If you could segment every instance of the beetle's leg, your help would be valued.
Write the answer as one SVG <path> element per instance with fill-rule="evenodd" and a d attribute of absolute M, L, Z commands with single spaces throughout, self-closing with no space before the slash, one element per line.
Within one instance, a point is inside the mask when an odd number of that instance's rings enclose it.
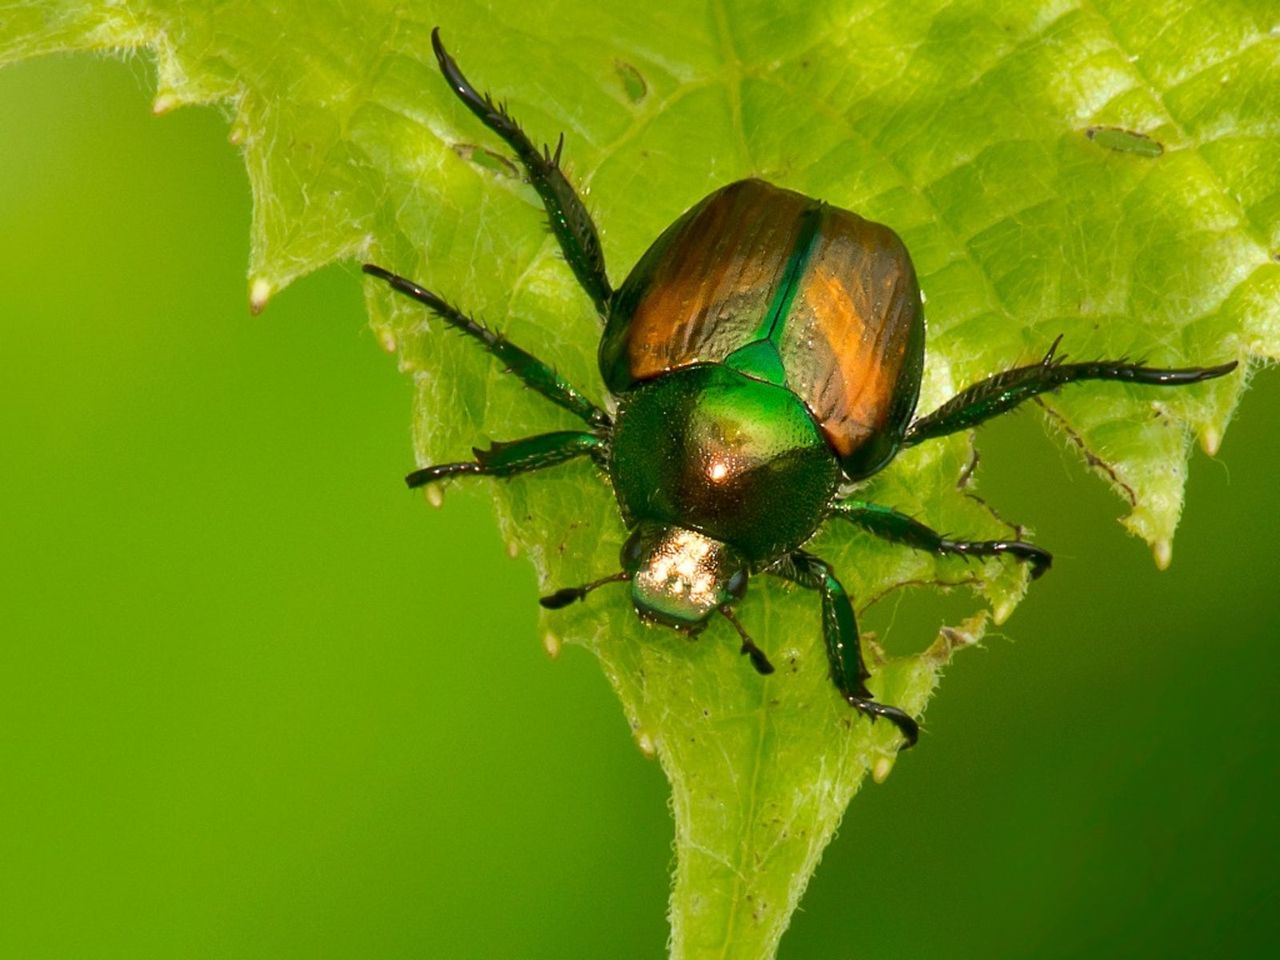
<path fill-rule="evenodd" d="M 833 504 L 827 515 L 849 521 L 882 538 L 936 554 L 953 554 L 967 556 L 995 556 L 1006 553 L 1031 565 L 1031 576 L 1034 580 L 1048 570 L 1052 562 L 1052 554 L 1032 544 L 1018 540 L 976 541 L 953 540 L 940 534 L 914 519 L 891 508 L 863 501 L 847 500 Z"/>
<path fill-rule="evenodd" d="M 1154 368 L 1121 360 L 1103 360 L 1085 363 L 1064 363 L 1065 357 L 1054 356 L 1060 336 L 1039 363 L 1011 369 L 995 375 L 965 389 L 933 412 L 914 421 L 907 430 L 902 442 L 902 446 L 910 446 L 925 440 L 967 429 L 1011 409 L 1026 400 L 1069 383 L 1088 380 L 1112 380 L 1155 386 L 1174 386 L 1192 384 L 1225 375 L 1237 367 L 1234 361 L 1216 366 L 1175 369 Z"/>
<path fill-rule="evenodd" d="M 480 342 L 486 349 L 504 363 L 510 371 L 543 396 L 573 413 L 593 427 L 606 427 L 610 425 L 610 417 L 546 364 L 460 311 L 417 283 L 372 264 L 364 264 L 363 271 L 385 281 L 396 290 L 424 304 L 443 320 Z"/>
<path fill-rule="evenodd" d="M 510 442 L 495 442 L 487 449 L 473 448 L 474 461 L 442 464 L 421 468 L 410 473 L 405 478 L 408 486 L 414 488 L 451 477 L 464 475 L 506 477 L 552 466 L 580 456 L 588 455 L 602 463 L 605 442 L 595 434 L 572 431 L 562 431 L 537 435 Z"/>
<path fill-rule="evenodd" d="M 849 704 L 872 718 L 885 717 L 898 727 L 906 741 L 904 749 L 914 746 L 918 738 L 918 723 L 901 709 L 876 702 L 865 684 L 870 675 L 862 656 L 854 611 L 848 595 L 826 562 L 804 551 L 797 551 L 776 562 L 768 571 L 805 587 L 820 591 L 822 599 L 823 633 L 833 682 Z"/>
<path fill-rule="evenodd" d="M 587 594 L 604 585 L 616 582 L 625 582 L 631 580 L 631 575 L 625 571 L 621 571 L 579 586 L 563 588 L 540 598 L 539 603 L 543 608 L 554 610 L 563 608 L 576 601 L 585 600 Z"/>
<path fill-rule="evenodd" d="M 605 315 L 612 294 L 595 225 L 581 200 L 559 167 L 563 138 L 562 134 L 553 153 L 544 146 L 540 152 L 501 103 L 495 104 L 489 95 L 478 93 L 445 49 L 437 27 L 432 34 L 432 45 L 442 73 L 454 92 L 468 109 L 513 149 L 528 174 L 529 181 L 541 198 L 548 215 L 550 226 L 573 272 L 601 315 Z"/>
<path fill-rule="evenodd" d="M 719 608 L 720 613 L 729 621 L 739 635 L 742 642 L 740 653 L 749 658 L 753 666 L 760 675 L 769 675 L 775 672 L 775 668 L 764 653 L 749 635 L 729 605 L 725 604 Z"/>

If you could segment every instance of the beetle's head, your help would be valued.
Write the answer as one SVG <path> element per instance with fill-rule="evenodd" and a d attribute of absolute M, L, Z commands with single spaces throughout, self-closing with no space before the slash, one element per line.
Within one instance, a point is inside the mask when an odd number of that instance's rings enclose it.
<path fill-rule="evenodd" d="M 690 529 L 653 523 L 641 523 L 631 534 L 621 551 L 622 571 L 579 587 L 563 588 L 539 600 L 543 607 L 556 610 L 584 597 L 593 590 L 608 583 L 630 581 L 634 608 L 642 620 L 661 623 L 693 635 L 702 631 L 712 613 L 719 611 L 732 624 L 742 640 L 741 651 L 761 675 L 775 671 L 764 652 L 757 647 L 735 616 L 730 604 L 744 595 L 748 580 L 748 564 L 733 547 Z"/>
<path fill-rule="evenodd" d="M 732 547 L 690 529 L 642 523 L 632 534 L 622 549 L 621 557 L 624 570 L 631 578 L 633 603 L 638 614 L 644 619 L 695 632 L 704 627 L 709 616 L 725 605 L 741 597 L 746 589 L 748 575 L 746 562 Z"/>

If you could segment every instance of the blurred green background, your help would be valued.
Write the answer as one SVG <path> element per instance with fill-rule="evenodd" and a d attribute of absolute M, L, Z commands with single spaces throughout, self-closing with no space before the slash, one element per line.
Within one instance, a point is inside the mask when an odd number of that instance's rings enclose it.
<path fill-rule="evenodd" d="M 635 748 L 605 680 L 581 649 L 549 662 L 537 638 L 532 570 L 506 557 L 481 488 L 452 487 L 444 510 L 432 511 L 399 480 L 410 464 L 409 385 L 364 326 L 360 279 L 352 265 L 329 269 L 284 291 L 260 318 L 247 315 L 244 273 L 250 206 L 246 176 L 217 110 L 150 116 L 151 75 L 146 63 L 75 58 L 34 61 L 0 72 L 0 450 L 0 957 L 409 957 L 661 957 L 672 838 L 663 777 Z M 1005 515 L 1030 524 L 1058 562 L 1005 627 L 954 665 L 928 715 L 928 733 L 885 785 L 865 788 L 824 860 L 780 952 L 783 958 L 1242 957 L 1271 952 L 1277 937 L 1276 701 L 1280 604 L 1275 561 L 1280 376 L 1260 372 L 1215 462 L 1196 452 L 1172 570 L 1157 574 L 1146 548 L 1111 522 L 1122 507 L 1025 413 L 984 429 L 982 491 Z M 926 643 L 946 600 L 911 595 L 867 612 L 870 629 L 893 627 L 893 646 Z"/>

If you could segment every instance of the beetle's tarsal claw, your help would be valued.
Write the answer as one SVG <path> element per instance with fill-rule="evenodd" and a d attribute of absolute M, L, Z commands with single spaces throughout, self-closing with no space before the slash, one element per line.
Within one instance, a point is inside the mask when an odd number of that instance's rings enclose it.
<path fill-rule="evenodd" d="M 578 600 L 583 600 L 588 593 L 606 584 L 628 580 L 630 576 L 624 571 L 619 572 L 581 586 L 562 588 L 549 595 L 541 597 L 539 601 L 540 605 L 546 609 L 561 609 Z"/>
<path fill-rule="evenodd" d="M 1051 568 L 1053 559 L 1052 554 L 1047 551 L 1037 548 L 1033 548 L 1034 552 L 1030 556 L 1029 561 L 1031 564 L 1030 576 L 1032 580 L 1038 579 Z"/>
<path fill-rule="evenodd" d="M 749 657 L 755 670 L 762 675 L 768 675 L 774 673 L 775 669 L 764 652 L 753 644 L 744 643 L 741 649 L 741 653 Z"/>
<path fill-rule="evenodd" d="M 1030 565 L 1030 579 L 1034 580 L 1039 578 L 1051 568 L 1053 558 L 1050 552 L 1033 544 L 1022 541 L 999 541 L 995 543 L 998 550 L 1003 549 L 1020 560 Z"/>
<path fill-rule="evenodd" d="M 853 696 L 846 697 L 850 705 L 867 715 L 873 720 L 880 717 L 884 717 L 897 726 L 906 741 L 901 750 L 909 749 L 917 744 L 919 732 L 919 726 L 916 720 L 900 709 L 871 700 Z"/>
<path fill-rule="evenodd" d="M 749 657 L 755 670 L 762 675 L 768 675 L 773 673 L 775 669 L 764 652 L 757 646 L 738 620 L 731 607 L 727 605 L 720 607 L 720 612 L 732 624 L 742 640 L 740 651 L 741 654 Z"/>
<path fill-rule="evenodd" d="M 549 595 L 541 597 L 539 601 L 540 605 L 547 609 L 562 609 L 575 601 L 585 599 L 586 591 L 580 587 L 563 588 Z"/>

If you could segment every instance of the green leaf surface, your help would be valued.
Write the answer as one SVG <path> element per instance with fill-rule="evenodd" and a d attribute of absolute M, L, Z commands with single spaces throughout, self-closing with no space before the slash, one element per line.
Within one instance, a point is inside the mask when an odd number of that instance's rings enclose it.
<path fill-rule="evenodd" d="M 615 284 L 666 224 L 713 188 L 741 176 L 757 175 L 891 224 L 911 248 L 928 302 L 929 355 L 920 408 L 929 410 L 981 376 L 1038 358 L 1057 335 L 1075 359 L 1125 355 L 1172 367 L 1280 355 L 1280 14 L 1260 3 L 1056 3 L 808 4 L 798 11 L 745 2 L 600 5 L 181 2 L 42 2 L 0 5 L 0 62 L 64 49 L 147 50 L 158 63 L 157 113 L 196 102 L 228 110 L 231 140 L 243 150 L 255 198 L 248 286 L 256 309 L 286 284 L 334 259 L 372 259 L 424 282 L 543 358 L 602 402 L 594 357 L 600 326 L 544 228 L 536 197 L 495 140 L 452 97 L 436 71 L 428 35 L 436 23 L 468 75 L 508 104 L 535 140 L 566 132 L 566 167 L 595 215 Z M 828 683 L 815 596 L 758 581 L 740 610 L 743 621 L 780 670 L 762 681 L 740 657 L 729 625 L 717 623 L 696 642 L 638 624 L 620 588 L 543 619 L 548 644 L 581 643 L 599 658 L 642 748 L 654 751 L 672 783 L 678 857 L 670 912 L 674 957 L 770 957 L 826 844 L 867 771 L 883 779 L 895 763 L 896 731 L 851 713 Z M 1167 561 L 1192 437 L 1215 450 L 1247 378 L 1240 375 L 1176 392 L 1095 384 L 1044 398 L 1044 418 L 1125 501 L 1124 523 Z M 408 303 L 369 283 L 371 322 L 417 385 L 413 424 L 420 463 L 460 458 L 474 445 L 572 425 L 566 414 L 535 399 L 477 350 Z M 920 713 L 954 649 L 978 642 L 989 619 L 1004 620 L 1023 593 L 1025 572 L 1006 563 L 938 560 L 843 529 L 822 532 L 812 548 L 833 563 L 861 609 L 900 588 L 963 590 L 972 614 L 934 636 L 884 636 L 872 688 L 880 699 Z M 623 530 L 608 487 L 589 465 L 494 485 L 500 523 L 512 548 L 528 554 L 547 588 L 576 584 L 614 570 Z M 971 440 L 962 436 L 910 449 L 860 493 L 959 535 L 985 539 L 1019 532 L 975 496 Z"/>

